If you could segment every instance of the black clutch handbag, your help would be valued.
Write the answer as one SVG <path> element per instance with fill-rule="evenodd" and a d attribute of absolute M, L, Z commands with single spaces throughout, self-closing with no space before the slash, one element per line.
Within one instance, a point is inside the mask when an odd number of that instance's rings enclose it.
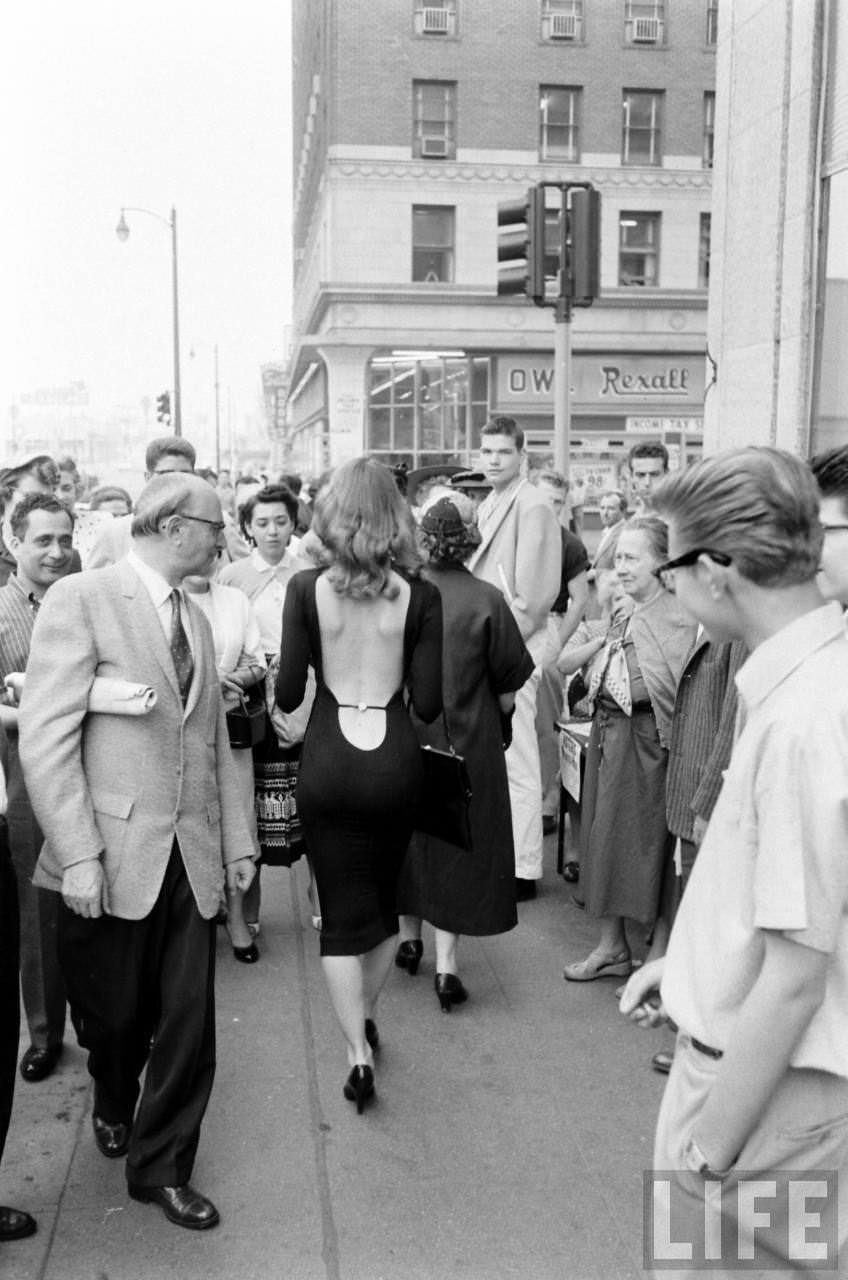
<path fill-rule="evenodd" d="M 226 715 L 230 745 L 234 749 L 249 749 L 262 742 L 265 738 L 267 719 L 264 697 L 256 697 L 252 689 L 247 696 L 241 695 L 240 704 L 227 711 Z"/>
<path fill-rule="evenodd" d="M 469 808 L 472 791 L 465 758 L 456 752 L 452 744 L 445 719 L 445 727 L 448 743 L 448 751 L 422 744 L 420 749 L 424 778 L 415 824 L 416 829 L 467 851 L 472 848 Z"/>

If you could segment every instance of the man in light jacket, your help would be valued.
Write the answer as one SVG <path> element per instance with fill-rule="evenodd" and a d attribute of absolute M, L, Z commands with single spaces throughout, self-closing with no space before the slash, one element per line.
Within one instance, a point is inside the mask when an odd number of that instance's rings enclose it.
<path fill-rule="evenodd" d="M 516 696 L 512 743 L 506 754 L 516 860 L 516 893 L 519 901 L 536 896 L 536 881 L 542 877 L 542 790 L 540 761 L 535 727 L 536 699 L 546 645 L 548 615 L 560 589 L 562 553 L 559 526 L 548 500 L 520 474 L 524 455 L 524 435 L 512 417 L 496 416 L 482 430 L 480 465 L 493 490 L 478 509 L 478 521 L 482 542 L 469 563 L 475 576 L 500 588 L 508 602 L 537 668 Z"/>
<path fill-rule="evenodd" d="M 130 553 L 115 566 L 66 578 L 50 589 L 36 620 L 20 713 L 20 753 L 34 811 L 46 838 L 34 881 L 60 893 L 59 950 L 73 1021 L 95 1085 L 93 1125 L 98 1148 L 109 1159 L 126 1155 L 129 1196 L 160 1205 L 171 1222 L 195 1229 L 211 1228 L 220 1218 L 214 1204 L 188 1184 L 214 1074 L 214 922 L 224 882 L 241 891 L 252 881 L 251 841 L 230 752 L 210 627 L 198 607 L 178 590 L 185 575 L 206 573 L 215 561 L 224 528 L 216 491 L 196 476 L 175 474 L 153 478 L 137 501 Z M 153 688 L 157 703 L 148 715 L 89 714 L 86 707 L 94 677 L 121 679 Z M 140 1098 L 139 1075 L 147 1067 Z"/>

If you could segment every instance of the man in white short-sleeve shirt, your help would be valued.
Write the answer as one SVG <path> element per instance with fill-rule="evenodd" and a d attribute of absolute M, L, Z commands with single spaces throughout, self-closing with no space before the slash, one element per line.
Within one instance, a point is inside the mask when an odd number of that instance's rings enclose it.
<path fill-rule="evenodd" d="M 712 641 L 742 639 L 752 653 L 735 678 L 740 699 L 736 740 L 725 780 L 676 919 L 666 957 L 633 975 L 621 1000 L 622 1012 L 648 1026 L 668 1015 L 679 1028 L 677 1048 L 658 1122 L 654 1169 L 680 1171 L 684 1200 L 703 1231 L 704 1185 L 722 1183 L 722 1215 L 729 1214 L 736 1182 L 785 1171 L 843 1171 L 839 1243 L 848 1248 L 848 716 L 848 643 L 838 603 L 825 603 L 816 580 L 823 542 L 815 483 L 801 460 L 775 449 L 745 448 L 707 459 L 666 481 L 654 495 L 655 508 L 669 523 L 669 561 L 664 568 L 682 606 L 702 623 Z M 790 1215 L 781 1225 L 781 1247 L 770 1238 L 769 1266 L 788 1265 L 797 1246 Z M 739 1215 L 738 1239 L 755 1246 L 755 1227 Z M 661 982 L 662 1006 L 644 1001 Z"/>

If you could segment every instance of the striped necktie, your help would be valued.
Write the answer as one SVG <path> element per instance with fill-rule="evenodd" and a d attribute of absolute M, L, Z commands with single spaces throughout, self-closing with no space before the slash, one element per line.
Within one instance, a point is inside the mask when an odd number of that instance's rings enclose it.
<path fill-rule="evenodd" d="M 190 688 L 194 669 L 192 654 L 188 639 L 181 619 L 181 598 L 179 590 L 175 589 L 171 593 L 171 604 L 172 610 L 170 646 L 183 706 L 185 706 Z"/>

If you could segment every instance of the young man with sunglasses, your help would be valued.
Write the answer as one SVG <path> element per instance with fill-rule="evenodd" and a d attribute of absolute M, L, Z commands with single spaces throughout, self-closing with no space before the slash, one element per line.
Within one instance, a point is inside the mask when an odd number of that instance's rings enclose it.
<path fill-rule="evenodd" d="M 751 654 L 736 676 L 739 699 L 736 739 L 725 779 L 680 906 L 665 959 L 646 966 L 628 981 L 620 1010 L 645 1026 L 670 1016 L 680 1032 L 658 1123 L 654 1168 L 676 1172 L 677 1206 L 693 1232 L 703 1230 L 707 1186 L 721 1189 L 721 1217 L 731 1217 L 753 1178 L 784 1186 L 796 1170 L 822 1181 L 829 1170 L 842 1174 L 838 1243 L 848 1249 L 848 670 L 848 642 L 839 605 L 825 602 L 817 582 L 823 536 L 813 475 L 799 459 L 774 448 L 745 448 L 708 458 L 668 480 L 654 495 L 655 510 L 668 521 L 670 558 L 660 571 L 673 577 L 677 598 L 715 641 L 743 640 Z M 796 1246 L 789 1194 L 769 1205 L 772 1218 L 767 1266 L 789 1266 Z M 734 1238 L 754 1250 L 758 1245 L 750 1216 L 737 1215 Z M 824 1212 L 837 1208 L 832 1187 Z M 661 983 L 661 1005 L 651 997 Z"/>

